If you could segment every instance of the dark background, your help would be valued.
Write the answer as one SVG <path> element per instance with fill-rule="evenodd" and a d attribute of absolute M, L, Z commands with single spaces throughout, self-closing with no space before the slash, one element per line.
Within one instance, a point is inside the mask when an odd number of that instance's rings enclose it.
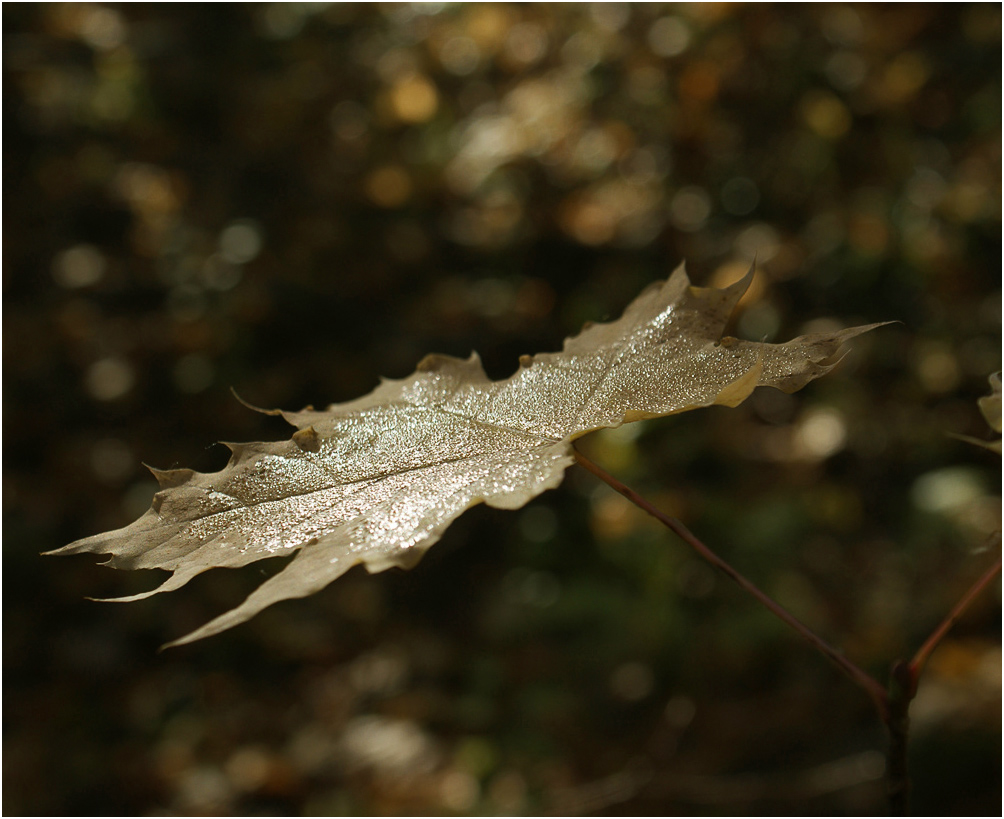
<path fill-rule="evenodd" d="M 414 571 L 369 576 L 357 569 L 315 597 L 274 606 L 248 624 L 198 644 L 157 654 L 157 647 L 238 603 L 275 565 L 205 574 L 181 591 L 122 607 L 84 600 L 148 589 L 156 578 L 109 571 L 84 558 L 41 558 L 38 553 L 130 521 L 147 508 L 154 484 L 140 463 L 214 470 L 228 459 L 218 440 L 280 439 L 289 430 L 237 403 L 294 409 L 350 399 L 370 390 L 379 376 L 404 377 L 426 352 L 480 353 L 492 378 L 508 376 L 520 354 L 555 349 L 586 320 L 612 319 L 639 290 L 686 258 L 695 283 L 727 285 L 757 256 L 759 274 L 732 331 L 749 339 L 782 340 L 821 327 L 895 319 L 898 323 L 858 339 L 837 371 L 790 398 L 765 390 L 744 404 L 634 425 L 582 442 L 596 460 L 673 515 L 881 680 L 893 658 L 908 656 L 993 558 L 1001 510 L 998 457 L 949 436 L 989 437 L 975 403 L 1000 365 L 1000 5 L 172 5 L 4 5 L 3 321 L 4 814 L 270 814 L 354 813 L 863 814 L 882 812 L 882 729 L 866 696 L 774 619 L 604 485 L 573 468 L 562 487 L 513 514 L 480 507 L 465 514 Z M 934 655 L 913 708 L 916 812 L 996 814 L 1000 805 L 1000 585 L 993 584 Z"/>

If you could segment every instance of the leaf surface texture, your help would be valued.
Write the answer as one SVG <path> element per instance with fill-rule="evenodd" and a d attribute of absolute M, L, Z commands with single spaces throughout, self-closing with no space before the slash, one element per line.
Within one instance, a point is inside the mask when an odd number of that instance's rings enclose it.
<path fill-rule="evenodd" d="M 563 351 L 522 358 L 519 369 L 505 381 L 488 380 L 476 353 L 466 360 L 437 355 L 426 357 L 410 377 L 384 381 L 369 395 L 319 411 L 280 412 L 297 430 L 287 442 L 228 444 L 233 456 L 222 471 L 205 474 L 183 469 L 153 472 L 161 485 L 148 512 L 127 527 L 70 543 L 53 554 L 91 552 L 111 555 L 106 565 L 122 569 L 162 568 L 173 573 L 158 589 L 119 600 L 128 601 L 180 587 L 201 572 L 217 567 L 239 567 L 271 556 L 296 554 L 283 570 L 265 581 L 242 604 L 172 644 L 194 641 L 242 623 L 275 602 L 314 594 L 357 563 L 376 573 L 393 566 L 411 567 L 466 508 L 481 503 L 513 510 L 561 482 L 566 468 L 573 463 L 572 441 L 592 430 L 717 404 L 736 406 L 761 384 L 792 392 L 830 369 L 841 343 L 878 325 L 800 337 L 781 345 L 722 338 L 724 326 L 751 280 L 752 273 L 726 289 L 692 287 L 681 265 L 668 280 L 649 287 L 613 322 L 593 325 L 565 341 Z"/>

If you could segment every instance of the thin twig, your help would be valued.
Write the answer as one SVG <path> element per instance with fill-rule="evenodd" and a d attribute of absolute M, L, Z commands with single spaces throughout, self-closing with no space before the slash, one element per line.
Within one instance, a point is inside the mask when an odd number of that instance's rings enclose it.
<path fill-rule="evenodd" d="M 1001 557 L 980 576 L 920 648 L 909 662 L 898 661 L 893 665 L 889 687 L 885 688 L 866 672 L 844 656 L 702 543 L 681 521 L 666 515 L 579 452 L 574 450 L 577 462 L 640 508 L 657 519 L 684 540 L 705 560 L 725 573 L 775 615 L 791 627 L 869 694 L 889 732 L 886 773 L 891 816 L 904 816 L 908 813 L 910 785 L 907 768 L 907 746 L 909 735 L 909 707 L 916 694 L 919 677 L 932 652 L 973 601 L 1002 570 Z"/>
<path fill-rule="evenodd" d="M 958 620 L 973 601 L 1002 569 L 1002 560 L 1000 555 L 994 564 L 988 568 L 963 596 L 956 605 L 915 654 L 909 664 L 914 687 L 929 657 L 940 641 Z"/>
<path fill-rule="evenodd" d="M 890 812 L 894 816 L 907 816 L 909 811 L 910 782 L 907 765 L 907 748 L 909 736 L 909 707 L 916 694 L 920 676 L 927 661 L 938 644 L 976 598 L 1001 571 L 1002 562 L 999 556 L 995 563 L 986 570 L 961 598 L 952 610 L 931 634 L 909 662 L 900 661 L 893 665 L 888 696 L 888 717 L 885 722 L 889 731 L 890 742 L 887 754 L 887 778 Z"/>
<path fill-rule="evenodd" d="M 886 690 L 880 683 L 824 640 L 741 574 L 704 544 L 679 520 L 666 515 L 576 450 L 575 455 L 577 462 L 640 508 L 657 519 L 684 540 L 704 559 L 727 575 L 775 615 L 791 627 L 839 668 L 868 693 L 875 705 L 883 722 L 888 722 L 889 713 Z"/>

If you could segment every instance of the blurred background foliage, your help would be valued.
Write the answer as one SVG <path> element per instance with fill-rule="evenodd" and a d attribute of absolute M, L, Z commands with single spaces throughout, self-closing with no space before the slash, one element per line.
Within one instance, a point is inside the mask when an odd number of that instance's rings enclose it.
<path fill-rule="evenodd" d="M 214 441 L 282 438 L 283 424 L 242 408 L 228 388 L 257 406 L 296 408 L 355 398 L 383 376 L 404 377 L 426 352 L 480 353 L 492 377 L 508 376 L 520 354 L 555 349 L 586 320 L 612 319 L 640 289 L 686 258 L 695 283 L 729 284 L 756 257 L 759 273 L 732 332 L 775 341 L 838 323 L 900 321 L 856 341 L 838 371 L 793 397 L 762 391 L 744 405 L 632 425 L 582 442 L 593 458 L 675 516 L 880 679 L 893 658 L 909 655 L 988 562 L 1000 524 L 1000 460 L 949 435 L 989 435 L 974 403 L 1000 364 L 1001 7 L 997 4 L 859 5 L 396 4 L 4 5 L 3 480 L 5 814 L 605 813 L 610 814 L 881 813 L 883 733 L 865 696 L 784 628 L 608 488 L 572 469 L 564 485 L 516 513 L 472 509 L 412 573 L 351 574 L 314 598 L 280 604 L 237 630 L 163 655 L 155 648 L 236 603 L 275 567 L 209 573 L 177 593 L 119 608 L 82 599 L 131 593 L 156 583 L 144 573 L 111 573 L 85 560 L 40 560 L 39 552 L 130 521 L 148 506 L 154 484 L 140 464 L 219 469 L 228 455 Z M 1000 806 L 1000 587 L 977 604 L 934 656 L 913 709 L 917 812 L 995 814 Z"/>

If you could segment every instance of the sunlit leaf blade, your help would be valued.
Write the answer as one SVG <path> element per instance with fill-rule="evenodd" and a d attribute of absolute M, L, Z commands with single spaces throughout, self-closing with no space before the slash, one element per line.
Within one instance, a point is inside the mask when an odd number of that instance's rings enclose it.
<path fill-rule="evenodd" d="M 465 360 L 431 354 L 405 379 L 384 381 L 369 395 L 324 409 L 281 413 L 297 430 L 289 441 L 229 445 L 233 454 L 225 469 L 208 475 L 188 470 L 153 471 L 160 484 L 150 510 L 128 527 L 74 542 L 53 554 L 89 552 L 110 554 L 107 565 L 122 569 L 160 568 L 173 573 L 158 589 L 120 600 L 133 600 L 182 586 L 197 574 L 215 567 L 238 567 L 270 556 L 295 554 L 294 559 L 237 607 L 172 644 L 180 644 L 212 635 L 245 621 L 275 602 L 313 594 L 358 563 L 372 572 L 412 566 L 466 508 L 479 503 L 512 510 L 559 484 L 573 459 L 572 440 L 596 429 L 717 404 L 736 406 L 761 384 L 792 392 L 831 369 L 841 343 L 878 325 L 801 337 L 781 345 L 722 338 L 724 327 L 754 273 L 725 289 L 692 287 L 681 265 L 667 281 L 647 288 L 615 322 L 593 325 L 566 341 L 562 351 L 522 358 L 519 370 L 506 380 L 489 381 L 476 354 Z"/>

